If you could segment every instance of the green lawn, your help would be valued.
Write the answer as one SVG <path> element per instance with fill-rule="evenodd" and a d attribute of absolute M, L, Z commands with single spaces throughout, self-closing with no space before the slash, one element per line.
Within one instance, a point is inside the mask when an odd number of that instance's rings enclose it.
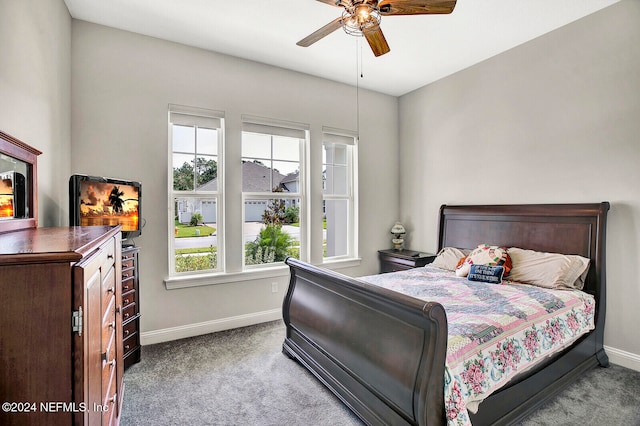
<path fill-rule="evenodd" d="M 217 247 L 213 247 L 209 246 L 211 247 L 190 248 L 180 249 L 176 249 L 175 251 L 176 255 L 196 254 L 205 253 L 217 253 Z"/>
<path fill-rule="evenodd" d="M 204 225 L 193 226 L 185 224 L 180 224 L 176 223 L 175 228 L 177 229 L 176 238 L 193 237 L 202 236 L 209 236 L 215 232 L 216 228 L 211 227 Z M 198 233 L 195 231 L 199 231 L 199 235 L 195 235 Z"/>

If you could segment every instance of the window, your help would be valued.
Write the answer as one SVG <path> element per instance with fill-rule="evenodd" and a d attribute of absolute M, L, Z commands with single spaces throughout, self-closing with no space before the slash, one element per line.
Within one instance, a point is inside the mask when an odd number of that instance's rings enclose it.
<path fill-rule="evenodd" d="M 170 270 L 172 275 L 186 272 L 219 270 L 222 265 L 223 246 L 222 241 L 224 235 L 221 217 L 223 188 L 221 167 L 222 163 L 223 124 L 224 116 L 222 112 L 170 105 L 169 130 L 171 163 L 170 184 L 170 236 Z"/>
<path fill-rule="evenodd" d="M 355 135 L 349 132 L 333 129 L 323 128 L 322 175 L 322 185 L 323 199 L 322 205 L 323 219 L 323 260 L 356 256 L 357 246 L 357 235 L 355 223 L 356 211 L 356 195 L 357 191 L 355 167 L 356 152 Z"/>
<path fill-rule="evenodd" d="M 304 152 L 308 131 L 305 126 L 299 124 L 260 119 L 244 116 L 242 136 L 242 159 L 243 225 L 244 263 L 245 267 L 283 262 L 289 255 L 300 259 L 303 250 L 307 225 L 303 213 L 306 206 L 303 182 L 304 178 Z"/>

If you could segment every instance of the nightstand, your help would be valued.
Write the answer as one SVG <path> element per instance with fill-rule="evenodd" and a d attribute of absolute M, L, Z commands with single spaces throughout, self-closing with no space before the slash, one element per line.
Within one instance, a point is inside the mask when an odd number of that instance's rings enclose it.
<path fill-rule="evenodd" d="M 400 251 L 393 249 L 388 249 L 386 250 L 379 250 L 380 273 L 396 272 L 424 266 L 430 263 L 435 259 L 436 255 L 428 253 L 414 251 L 405 249 Z"/>

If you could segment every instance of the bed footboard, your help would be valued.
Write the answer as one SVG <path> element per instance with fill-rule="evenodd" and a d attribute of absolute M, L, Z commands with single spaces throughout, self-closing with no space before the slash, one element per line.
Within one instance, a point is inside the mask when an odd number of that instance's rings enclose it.
<path fill-rule="evenodd" d="M 283 306 L 283 316 L 286 327 L 286 338 L 283 344 L 283 352 L 301 363 L 329 388 L 365 422 L 372 425 L 381 424 L 441 425 L 445 423 L 443 396 L 444 369 L 447 341 L 447 325 L 445 312 L 441 304 L 422 301 L 364 283 L 340 274 L 313 266 L 290 257 L 286 262 L 291 270 L 291 280 Z"/>

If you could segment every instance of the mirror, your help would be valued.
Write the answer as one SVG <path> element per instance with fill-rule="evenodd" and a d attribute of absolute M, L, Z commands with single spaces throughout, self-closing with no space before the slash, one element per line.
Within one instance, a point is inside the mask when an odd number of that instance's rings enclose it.
<path fill-rule="evenodd" d="M 37 156 L 42 153 L 21 141 L 5 133 L 0 131 L 0 232 L 6 232 L 21 229 L 37 227 Z"/>

